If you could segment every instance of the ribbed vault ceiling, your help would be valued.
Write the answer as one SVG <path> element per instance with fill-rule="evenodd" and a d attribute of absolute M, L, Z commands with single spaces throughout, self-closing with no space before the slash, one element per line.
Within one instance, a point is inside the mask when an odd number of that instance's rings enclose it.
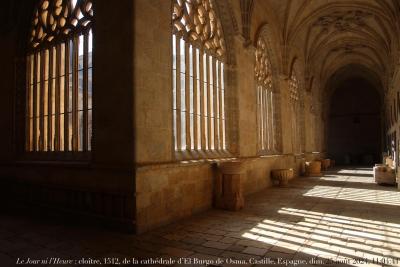
<path fill-rule="evenodd" d="M 381 81 L 373 81 L 387 88 L 393 75 L 395 65 L 398 63 L 399 45 L 399 0 L 364 0 L 360 1 L 350 0 L 337 1 L 333 0 L 319 0 L 315 1 L 305 0 L 290 0 L 282 1 L 268 0 L 268 2 L 278 14 L 283 16 L 277 16 L 282 33 L 281 40 L 285 47 L 291 47 L 296 46 L 302 55 L 304 62 L 306 77 L 313 77 L 319 81 L 320 87 L 324 88 L 326 84 L 335 73 L 346 66 L 356 65 L 361 66 L 360 70 L 367 70 L 365 74 L 373 73 Z"/>

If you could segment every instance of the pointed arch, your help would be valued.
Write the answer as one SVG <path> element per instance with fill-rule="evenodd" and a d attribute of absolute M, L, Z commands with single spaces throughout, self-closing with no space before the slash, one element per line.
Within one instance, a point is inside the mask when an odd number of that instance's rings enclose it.
<path fill-rule="evenodd" d="M 280 126 L 280 115 L 279 111 L 280 103 L 279 86 L 276 78 L 277 74 L 275 61 L 272 57 L 273 53 L 270 46 L 268 25 L 264 24 L 259 28 L 255 43 L 255 68 L 254 68 L 256 84 L 257 106 L 257 118 L 258 140 L 258 150 L 260 154 L 272 154 L 280 151 L 281 144 L 280 139 L 281 135 Z"/>

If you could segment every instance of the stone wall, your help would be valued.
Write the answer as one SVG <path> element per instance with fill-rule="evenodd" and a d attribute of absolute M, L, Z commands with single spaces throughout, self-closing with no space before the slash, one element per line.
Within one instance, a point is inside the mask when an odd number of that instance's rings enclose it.
<path fill-rule="evenodd" d="M 1 51 L 8 51 L 2 55 L 2 63 L 0 67 L 1 87 L 0 99 L 1 115 L 0 123 L 2 130 L 0 134 L 0 193 L 2 200 L 0 205 L 26 204 L 45 207 L 45 210 L 54 208 L 59 211 L 93 218 L 119 222 L 120 226 L 134 229 L 135 215 L 135 198 L 134 167 L 133 114 L 132 110 L 133 102 L 133 31 L 133 10 L 132 1 L 125 0 L 119 5 L 110 5 L 105 2 L 93 1 L 96 19 L 93 29 L 94 42 L 93 59 L 93 86 L 93 135 L 92 152 L 89 160 L 76 160 L 73 156 L 67 161 L 58 159 L 49 152 L 46 158 L 33 160 L 24 150 L 24 103 L 25 85 L 19 81 L 24 81 L 25 69 L 24 59 L 26 51 L 18 44 L 27 42 L 26 35 L 20 34 L 18 29 L 4 35 L 0 44 Z M 31 22 L 28 18 L 28 24 L 14 23 L 22 27 L 29 27 Z M 111 18 L 124 17 L 126 24 Z"/>
<path fill-rule="evenodd" d="M 96 19 L 93 29 L 94 45 L 93 78 L 93 150 L 88 161 L 28 160 L 23 150 L 17 151 L 24 141 L 16 138 L 23 135 L 24 116 L 18 116 L 16 110 L 26 107 L 15 99 L 24 99 L 25 85 L 18 89 L 15 81 L 20 79 L 15 75 L 24 75 L 24 69 L 15 71 L 15 62 L 21 61 L 23 66 L 24 51 L 17 51 L 17 44 L 26 41 L 17 36 L 17 30 L 2 36 L 1 50 L 5 51 L 0 68 L 2 87 L 0 94 L 1 125 L 0 140 L 0 181 L 3 194 L 3 203 L 15 199 L 74 212 L 121 222 L 131 227 L 135 224 L 139 233 L 183 218 L 212 207 L 213 199 L 214 178 L 218 173 L 215 166 L 218 160 L 200 160 L 196 162 L 179 162 L 175 156 L 173 149 L 172 97 L 171 0 L 122 0 L 117 6 L 104 1 L 93 1 Z M 229 157 L 243 160 L 245 172 L 243 183 L 244 193 L 247 195 L 271 186 L 270 171 L 274 168 L 294 168 L 298 176 L 303 159 L 319 156 L 311 151 L 321 151 L 323 140 L 317 146 L 314 141 L 321 130 L 304 129 L 306 149 L 300 155 L 294 155 L 292 149 L 291 119 L 288 88 L 288 67 L 300 49 L 282 46 L 279 17 L 282 11 L 269 9 L 267 1 L 257 1 L 250 27 L 250 40 L 243 40 L 240 4 L 225 0 L 218 0 L 217 6 L 227 8 L 220 13 L 228 50 L 226 94 L 227 141 L 229 145 Z M 280 155 L 263 155 L 257 150 L 256 90 L 254 78 L 254 43 L 258 30 L 267 23 L 269 28 L 270 48 L 274 66 L 274 89 L 280 95 L 276 112 L 281 122 L 277 124 L 279 151 L 272 152 Z M 320 114 L 311 115 L 307 105 L 315 100 L 308 94 L 304 111 L 306 119 L 321 118 Z M 300 72 L 304 74 L 303 65 L 299 64 Z"/>
<path fill-rule="evenodd" d="M 166 164 L 154 164 L 146 166 L 138 167 L 136 173 L 136 204 L 137 232 L 139 233 L 147 231 L 156 227 L 170 223 L 213 207 L 213 194 L 215 177 L 218 175 L 217 161 L 214 162 L 206 162 Z M 299 157 L 295 157 L 291 155 L 279 155 L 248 158 L 242 158 L 243 166 L 245 170 L 242 182 L 243 192 L 245 196 L 259 191 L 272 185 L 270 174 L 272 169 L 283 168 L 294 168 L 296 176 L 300 175 L 302 162 L 306 159 L 310 160 L 324 155 L 319 154 L 309 154 Z"/>
<path fill-rule="evenodd" d="M 136 192 L 136 212 L 137 232 L 142 232 L 180 219 L 213 207 L 213 196 L 214 180 L 218 172 L 216 165 L 219 160 L 202 160 L 181 162 L 174 156 L 172 132 L 172 65 L 171 28 L 165 26 L 171 23 L 171 8 L 170 1 L 158 0 L 136 0 L 134 22 L 134 70 L 135 154 L 136 170 L 135 174 Z M 319 132 L 313 128 L 308 128 L 308 120 L 314 120 L 317 115 L 311 113 L 310 104 L 314 102 L 310 93 L 306 93 L 305 83 L 301 82 L 301 90 L 304 97 L 303 111 L 305 120 L 302 131 L 305 138 L 305 149 L 298 155 L 293 155 L 292 144 L 291 123 L 292 115 L 289 107 L 288 70 L 283 68 L 284 62 L 282 55 L 283 50 L 279 42 L 279 28 L 275 21 L 265 22 L 265 1 L 256 2 L 262 7 L 255 9 L 250 31 L 252 41 L 245 46 L 240 27 L 232 30 L 232 22 L 241 26 L 240 5 L 226 1 L 219 1 L 217 6 L 230 7 L 233 13 L 226 17 L 226 9 L 219 13 L 228 45 L 229 62 L 226 66 L 227 72 L 226 89 L 227 140 L 231 158 L 242 160 L 245 173 L 242 183 L 245 196 L 271 186 L 270 171 L 275 168 L 294 168 L 296 177 L 301 173 L 301 167 L 305 159 L 311 159 L 323 155 L 317 153 L 321 148 L 314 140 Z M 254 43 L 258 31 L 268 23 L 271 58 L 274 65 L 274 90 L 278 96 L 276 114 L 280 122 L 276 124 L 278 136 L 279 150 L 270 153 L 275 155 L 263 155 L 258 151 L 257 136 L 257 99 L 254 69 L 255 55 Z M 288 62 L 292 61 L 298 50 L 295 46 L 288 54 Z M 300 75 L 305 74 L 300 59 L 297 65 Z"/>
<path fill-rule="evenodd" d="M 215 168 L 209 163 L 180 163 L 176 164 L 155 165 L 143 167 L 139 167 L 136 172 L 136 193 L 137 203 L 136 207 L 137 219 L 137 231 L 142 232 L 164 224 L 172 222 L 210 208 L 212 204 L 212 200 L 213 188 L 212 179 Z"/>
<path fill-rule="evenodd" d="M 135 117 L 135 157 L 137 163 L 171 161 L 173 153 L 172 134 L 172 52 L 171 17 L 171 1 L 159 0 L 150 1 L 146 0 L 134 0 L 134 60 L 135 64 L 134 69 L 134 95 L 135 103 L 134 107 Z"/>

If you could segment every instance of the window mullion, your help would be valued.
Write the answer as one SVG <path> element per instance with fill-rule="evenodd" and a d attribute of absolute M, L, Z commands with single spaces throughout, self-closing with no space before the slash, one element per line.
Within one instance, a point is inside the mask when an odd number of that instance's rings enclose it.
<path fill-rule="evenodd" d="M 226 149 L 226 123 L 225 104 L 225 70 L 224 65 L 221 61 L 221 74 L 222 72 L 221 81 L 221 99 L 222 107 L 221 105 L 222 113 L 222 140 L 223 148 Z"/>
<path fill-rule="evenodd" d="M 259 84 L 258 88 L 259 92 L 259 116 L 260 122 L 259 120 L 260 134 L 260 143 L 263 150 L 264 150 L 264 133 L 263 122 L 264 124 L 263 117 L 263 110 L 262 93 L 262 88 Z"/>
<path fill-rule="evenodd" d="M 35 70 L 35 58 L 34 54 L 31 54 L 30 57 L 30 85 L 29 90 L 30 94 L 29 105 L 29 114 L 30 114 L 29 118 L 30 122 L 29 121 L 30 133 L 29 131 L 30 137 L 29 135 L 30 150 L 28 151 L 34 151 L 34 142 L 33 135 L 34 129 L 33 124 L 35 119 L 34 116 L 34 100 L 33 102 L 35 92 L 34 91 L 34 84 L 36 83 L 34 80 L 36 68 Z"/>
<path fill-rule="evenodd" d="M 190 116 L 190 111 L 191 107 L 190 100 L 190 89 L 191 91 L 190 84 L 190 65 L 189 60 L 190 54 L 189 52 L 190 46 L 188 42 L 185 42 L 185 118 L 186 146 L 186 150 L 190 150 L 191 148 L 191 137 Z"/>
<path fill-rule="evenodd" d="M 295 152 L 299 152 L 299 149 L 301 140 L 301 136 L 299 135 L 300 131 L 299 126 L 299 106 L 297 102 L 296 103 L 296 120 L 294 122 L 296 125 L 296 147 L 297 151 Z"/>
<path fill-rule="evenodd" d="M 207 87 L 207 126 L 208 134 L 207 132 L 208 140 L 208 149 L 211 150 L 212 148 L 212 141 L 211 122 L 212 124 L 211 115 L 211 84 L 210 75 L 211 77 L 210 70 L 210 62 L 209 57 L 210 56 L 206 55 L 206 68 L 207 82 L 208 80 Z"/>
<path fill-rule="evenodd" d="M 176 46 L 176 133 L 177 151 L 181 151 L 182 146 L 181 135 L 181 76 L 181 58 L 180 45 L 181 39 L 177 37 L 175 42 Z"/>
<path fill-rule="evenodd" d="M 221 140 L 220 129 L 220 108 L 221 110 L 220 101 L 220 97 L 219 91 L 220 93 L 219 80 L 220 79 L 219 72 L 219 61 L 220 60 L 216 59 L 214 64 L 215 66 L 215 85 L 216 97 L 215 101 L 216 103 L 215 118 L 216 116 L 215 123 L 215 130 L 217 138 L 217 144 L 216 148 L 218 151 L 222 150 Z"/>
<path fill-rule="evenodd" d="M 265 99 L 266 117 L 266 126 L 267 140 L 267 144 L 268 150 L 269 152 L 271 148 L 270 145 L 271 138 L 270 131 L 270 113 L 269 96 L 269 89 L 265 89 Z"/>
<path fill-rule="evenodd" d="M 296 127 L 296 131 L 297 145 L 297 149 L 299 153 L 300 151 L 301 143 L 301 139 L 299 125 L 299 118 L 300 120 L 299 113 L 299 103 L 297 103 L 296 108 L 296 121 L 295 119 Z"/>
<path fill-rule="evenodd" d="M 89 51 L 88 44 L 88 33 L 87 31 L 84 35 L 83 54 L 83 105 L 83 126 L 82 124 L 83 130 L 83 151 L 88 151 L 88 55 Z"/>
<path fill-rule="evenodd" d="M 265 100 L 266 118 L 266 124 L 267 142 L 266 146 L 267 144 L 268 151 L 270 151 L 270 138 L 271 140 L 270 133 L 270 114 L 269 97 L 269 89 L 265 89 Z"/>
<path fill-rule="evenodd" d="M 303 151 L 303 139 L 302 122 L 303 124 L 302 117 L 303 117 L 302 114 L 303 110 L 302 106 L 299 101 L 299 110 L 298 115 L 299 113 L 298 124 L 298 130 L 299 134 L 298 134 L 300 138 L 299 147 L 299 152 L 302 153 Z"/>
<path fill-rule="evenodd" d="M 257 94 L 257 118 L 258 134 L 258 143 L 260 148 L 259 149 L 263 150 L 262 135 L 262 122 L 261 117 L 262 119 L 261 112 L 261 93 L 260 86 L 258 85 L 256 86 Z"/>
<path fill-rule="evenodd" d="M 78 74 L 78 66 L 79 54 L 78 56 L 79 49 L 78 36 L 73 37 L 73 66 L 72 71 L 73 75 L 72 82 L 73 80 L 72 95 L 72 129 L 72 150 L 74 151 L 78 151 L 79 134 L 78 129 Z"/>
<path fill-rule="evenodd" d="M 294 135 L 294 151 L 296 154 L 297 150 L 298 144 L 297 146 L 298 141 L 297 134 L 298 134 L 297 129 L 297 104 L 295 101 L 294 106 L 294 110 L 293 108 L 294 112 L 293 119 L 294 131 L 293 129 Z"/>
<path fill-rule="evenodd" d="M 222 65 L 221 61 L 218 60 L 217 63 L 219 65 L 218 70 L 218 85 L 219 91 L 218 89 L 219 96 L 218 100 L 219 112 L 219 119 L 218 121 L 219 125 L 218 130 L 219 128 L 219 144 L 220 150 L 223 150 L 224 149 L 223 144 L 223 124 L 222 126 L 223 120 L 223 112 L 224 114 L 223 106 L 222 104 L 223 100 L 222 81 L 223 77 L 224 77 L 222 69 Z"/>
<path fill-rule="evenodd" d="M 38 69 L 37 71 L 38 65 L 38 56 L 36 52 L 34 55 L 34 70 L 33 89 L 33 126 L 32 130 L 33 132 L 33 149 L 34 151 L 38 151 L 37 142 L 37 137 L 38 139 L 37 132 L 37 119 L 36 119 L 38 115 L 37 112 L 37 75 Z"/>
<path fill-rule="evenodd" d="M 48 151 L 48 107 L 49 85 L 48 87 L 49 79 L 49 51 L 50 50 L 46 49 L 43 52 L 43 59 L 44 63 L 43 70 L 44 71 L 43 78 L 43 94 L 42 98 L 43 104 L 43 131 L 41 135 L 43 136 L 43 151 Z"/>
<path fill-rule="evenodd" d="M 40 104 L 39 102 L 40 108 L 40 112 L 39 119 L 40 121 L 39 126 L 40 130 L 39 139 L 39 149 L 40 151 L 44 151 L 44 88 L 45 84 L 44 79 L 44 72 L 45 58 L 44 51 L 40 51 L 41 55 L 40 74 L 41 79 L 40 86 Z"/>
<path fill-rule="evenodd" d="M 201 148 L 204 152 L 206 149 L 206 143 L 205 122 L 205 87 L 206 85 L 204 79 L 205 79 L 204 74 L 204 52 L 201 48 L 199 55 L 199 63 L 200 83 L 200 123 L 201 143 Z"/>
<path fill-rule="evenodd" d="M 266 90 L 266 94 L 265 96 L 266 100 L 267 118 L 267 125 L 268 141 L 268 151 L 271 151 L 271 117 L 271 110 L 269 98 L 269 93 L 270 95 L 269 89 Z"/>
<path fill-rule="evenodd" d="M 215 150 L 219 150 L 219 145 L 218 126 L 218 111 L 217 104 L 218 106 L 217 99 L 218 101 L 217 94 L 218 94 L 217 89 L 217 77 L 216 68 L 217 60 L 213 57 L 212 56 L 212 60 L 213 86 L 213 112 L 214 122 L 213 120 L 214 126 L 214 148 Z"/>
<path fill-rule="evenodd" d="M 272 145 L 272 150 L 275 151 L 275 138 L 276 140 L 275 133 L 275 116 L 274 99 L 274 94 L 272 90 L 271 90 L 270 94 L 271 106 L 271 127 Z"/>
<path fill-rule="evenodd" d="M 198 80 L 197 73 L 197 63 L 198 65 L 197 56 L 197 49 L 194 47 L 192 47 L 192 53 L 193 73 L 193 78 L 192 76 L 193 85 L 193 131 L 194 149 L 196 150 L 200 149 L 200 146 L 198 138 L 198 130 L 199 132 L 197 120 L 198 112 L 198 105 L 197 101 L 198 97 L 197 78 Z"/>
<path fill-rule="evenodd" d="M 267 150 L 269 149 L 268 144 L 268 130 L 267 121 L 268 113 L 267 109 L 266 94 L 266 90 L 267 89 L 263 88 L 263 116 L 264 122 L 263 120 L 264 134 L 264 141 L 265 147 Z"/>
<path fill-rule="evenodd" d="M 25 125 L 25 150 L 31 151 L 30 150 L 30 133 L 31 129 L 30 126 L 31 116 L 30 112 L 31 86 L 31 70 L 32 66 L 31 57 L 29 54 L 26 58 L 27 65 L 26 74 L 26 86 L 27 90 L 26 93 L 25 118 L 26 116 Z"/>
<path fill-rule="evenodd" d="M 260 146 L 261 144 L 260 139 L 261 141 L 260 135 L 259 112 L 259 92 L 258 85 L 256 85 L 256 117 L 257 135 L 257 149 L 260 150 Z"/>
<path fill-rule="evenodd" d="M 260 123 L 261 135 L 261 139 L 262 149 L 265 150 L 265 135 L 264 118 L 265 117 L 264 110 L 263 93 L 263 87 L 261 86 L 259 86 L 259 92 L 260 110 Z"/>
<path fill-rule="evenodd" d="M 64 79 L 65 83 L 64 88 L 64 151 L 68 151 L 70 150 L 69 145 L 69 116 L 70 118 L 69 109 L 69 90 L 70 92 L 69 83 L 70 83 L 69 78 L 69 74 L 70 56 L 70 43 L 68 40 L 65 44 L 65 56 L 64 61 L 65 65 L 64 72 L 65 74 Z"/>
<path fill-rule="evenodd" d="M 53 101 L 52 103 L 53 95 L 53 74 L 53 50 L 51 47 L 49 50 L 49 55 L 48 60 L 49 58 L 48 71 L 48 110 L 47 115 L 48 113 L 48 129 L 47 131 L 48 135 L 47 139 L 48 151 L 54 151 L 53 142 L 52 135 L 53 137 L 52 124 L 52 113 Z"/>
<path fill-rule="evenodd" d="M 291 120 L 292 125 L 293 147 L 293 151 L 295 154 L 296 150 L 296 133 L 297 135 L 296 131 L 295 116 L 295 112 L 296 112 L 294 100 L 293 99 L 292 108 L 292 118 L 291 116 L 292 122 Z"/>
<path fill-rule="evenodd" d="M 265 101 L 266 97 L 265 96 L 266 91 L 264 85 L 262 88 L 262 97 L 263 121 L 263 132 L 264 136 L 263 138 L 264 148 L 267 152 L 268 148 L 268 132 L 267 134 L 268 129 L 266 124 L 267 118 L 266 102 Z"/>
<path fill-rule="evenodd" d="M 55 131 L 54 150 L 56 151 L 60 151 L 60 99 L 60 69 L 61 59 L 60 61 L 61 53 L 61 45 L 57 44 L 59 45 L 56 45 L 56 69 L 55 80 L 56 78 L 55 87 Z"/>

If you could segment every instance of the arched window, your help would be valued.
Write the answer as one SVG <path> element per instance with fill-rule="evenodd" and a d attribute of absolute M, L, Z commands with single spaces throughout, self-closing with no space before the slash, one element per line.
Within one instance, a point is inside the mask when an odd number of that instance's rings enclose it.
<path fill-rule="evenodd" d="M 256 59 L 255 64 L 255 72 L 257 91 L 257 114 L 258 136 L 259 151 L 271 152 L 275 151 L 276 143 L 276 136 L 275 132 L 276 128 L 275 110 L 274 91 L 273 93 L 272 73 L 271 62 L 270 62 L 266 43 L 262 37 L 260 37 L 257 42 L 255 54 Z"/>
<path fill-rule="evenodd" d="M 92 123 L 92 55 L 93 46 L 92 35 L 92 29 L 93 12 L 91 0 L 40 0 L 34 12 L 27 54 L 27 90 L 26 113 L 26 150 L 30 152 L 80 152 L 91 151 Z"/>
<path fill-rule="evenodd" d="M 301 110 L 299 90 L 299 83 L 296 71 L 293 68 L 289 82 L 289 90 L 291 106 L 292 122 L 292 148 L 294 153 L 302 153 L 302 143 L 301 120 Z"/>
<path fill-rule="evenodd" d="M 186 151 L 215 151 L 219 152 L 226 149 L 225 123 L 225 74 L 224 67 L 225 45 L 222 32 L 222 28 L 215 11 L 211 0 L 199 0 L 195 1 L 183 0 L 174 0 L 172 19 L 173 24 L 172 35 L 172 44 L 173 66 L 172 74 L 173 80 L 173 128 L 175 151 L 181 152 Z"/>

